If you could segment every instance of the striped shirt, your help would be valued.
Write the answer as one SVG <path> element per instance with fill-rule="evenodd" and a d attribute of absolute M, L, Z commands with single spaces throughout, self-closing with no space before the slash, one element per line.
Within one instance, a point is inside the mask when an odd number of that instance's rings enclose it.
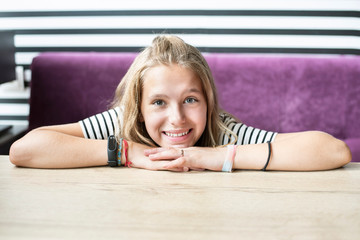
<path fill-rule="evenodd" d="M 122 125 L 122 113 L 120 108 L 114 108 L 95 115 L 80 121 L 79 120 L 84 137 L 90 139 L 107 139 L 109 135 L 114 135 L 116 131 L 119 127 L 119 119 Z M 221 114 L 220 118 L 225 125 L 237 136 L 237 140 L 236 145 L 254 144 L 265 143 L 269 141 L 272 142 L 275 138 L 277 134 L 276 132 L 262 130 L 248 126 L 242 123 L 237 122 L 232 116 L 225 114 Z M 234 136 L 221 132 L 219 140 L 219 145 L 224 145 L 235 142 Z"/>

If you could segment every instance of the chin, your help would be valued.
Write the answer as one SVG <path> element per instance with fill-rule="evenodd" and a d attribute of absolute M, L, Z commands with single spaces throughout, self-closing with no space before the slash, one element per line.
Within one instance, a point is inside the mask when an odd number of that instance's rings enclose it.
<path fill-rule="evenodd" d="M 194 144 L 187 143 L 175 144 L 173 144 L 167 143 L 160 146 L 165 147 L 169 147 L 182 148 L 186 148 L 194 146 Z"/>
<path fill-rule="evenodd" d="M 177 145 L 172 145 L 172 147 L 181 148 L 187 148 L 193 146 L 193 145 L 184 144 L 181 144 Z"/>

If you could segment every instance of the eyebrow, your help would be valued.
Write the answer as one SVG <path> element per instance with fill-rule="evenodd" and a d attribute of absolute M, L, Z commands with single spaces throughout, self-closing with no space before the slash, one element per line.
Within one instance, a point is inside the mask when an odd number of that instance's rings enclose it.
<path fill-rule="evenodd" d="M 160 99 L 167 98 L 167 95 L 163 94 L 155 94 L 150 96 L 149 95 L 148 99 Z"/>
<path fill-rule="evenodd" d="M 169 97 L 165 94 L 158 93 L 160 94 L 155 94 L 150 96 L 149 99 L 161 98 L 165 98 Z M 187 90 L 186 89 L 185 93 L 201 93 L 201 91 L 199 89 L 195 88 L 191 88 Z"/>
<path fill-rule="evenodd" d="M 192 88 L 187 91 L 188 92 L 192 93 L 191 92 L 201 93 L 202 92 L 198 89 L 196 88 Z"/>

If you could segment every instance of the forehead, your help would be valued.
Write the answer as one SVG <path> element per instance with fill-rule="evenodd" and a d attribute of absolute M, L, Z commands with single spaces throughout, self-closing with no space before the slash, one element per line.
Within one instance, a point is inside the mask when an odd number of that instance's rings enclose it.
<path fill-rule="evenodd" d="M 191 69 L 174 64 L 171 65 L 159 65 L 152 67 L 146 71 L 143 79 L 143 83 L 144 91 L 146 90 L 158 88 L 172 88 L 170 89 L 179 88 L 186 88 L 190 86 L 193 88 L 197 88 L 202 91 L 202 85 L 201 81 L 197 75 Z"/>

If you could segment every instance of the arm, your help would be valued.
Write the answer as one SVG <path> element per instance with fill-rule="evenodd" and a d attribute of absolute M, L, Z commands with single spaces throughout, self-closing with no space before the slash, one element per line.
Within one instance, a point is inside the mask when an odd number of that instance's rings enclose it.
<path fill-rule="evenodd" d="M 43 127 L 33 130 L 17 141 L 11 146 L 10 153 L 10 160 L 15 166 L 38 168 L 74 168 L 81 167 L 102 166 L 107 165 L 107 140 L 85 139 L 79 123 L 74 123 L 70 124 Z M 184 171 L 180 168 L 166 169 L 162 166 L 167 165 L 168 161 L 160 161 L 156 162 L 150 161 L 148 157 L 144 156 L 144 150 L 150 147 L 144 145 L 131 142 L 129 142 L 129 150 L 128 155 L 129 159 L 132 163 L 132 167 L 154 170 L 161 170 Z M 124 164 L 124 151 L 122 157 Z"/>
<path fill-rule="evenodd" d="M 40 168 L 71 168 L 80 167 L 99 166 L 107 164 L 106 140 L 100 140 L 84 139 L 79 123 L 73 123 L 71 124 L 43 127 L 33 130 L 17 141 L 10 147 L 10 161 L 14 164 L 18 166 Z"/>
<path fill-rule="evenodd" d="M 351 161 L 351 154 L 349 149 L 345 143 L 337 139 L 326 133 L 317 131 L 304 132 L 283 134 L 278 134 L 275 140 L 272 144 L 272 155 L 267 170 L 300 171 L 327 170 L 341 167 Z M 246 145 L 239 149 L 238 148 L 239 159 L 235 163 L 235 168 L 240 169 L 262 169 L 265 164 L 267 158 L 268 150 L 267 144 L 261 144 L 259 145 Z M 242 148 L 244 152 L 240 152 Z"/>
<path fill-rule="evenodd" d="M 315 131 L 304 132 L 283 134 L 278 134 L 275 140 L 272 144 L 272 154 L 267 170 L 301 171 L 326 170 L 340 167 L 351 161 L 351 154 L 346 144 L 326 133 Z M 179 150 L 175 149 L 156 149 L 145 152 L 153 161 L 172 158 L 177 160 L 171 162 L 168 166 L 171 168 L 185 166 L 189 168 L 201 168 L 218 171 L 221 171 L 227 149 L 223 147 L 213 148 L 203 148 L 196 147 L 185 149 L 184 157 L 179 157 Z M 250 145 L 238 145 L 234 163 L 234 169 L 242 169 L 259 170 L 263 168 L 266 162 L 268 151 L 267 144 L 254 144 Z"/>

